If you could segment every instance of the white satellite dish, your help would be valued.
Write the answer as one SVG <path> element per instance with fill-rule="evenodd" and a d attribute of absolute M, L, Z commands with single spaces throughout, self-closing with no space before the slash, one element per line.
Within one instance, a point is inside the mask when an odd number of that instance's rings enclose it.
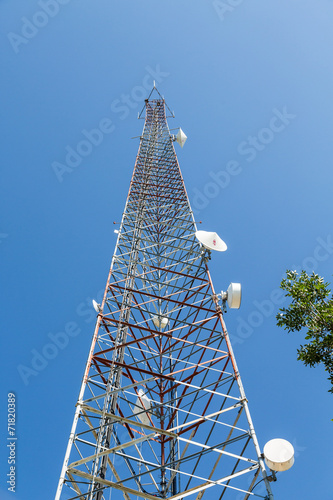
<path fill-rule="evenodd" d="M 187 139 L 187 137 L 185 133 L 183 132 L 181 128 L 179 128 L 178 135 L 177 133 L 176 139 L 179 145 L 183 148 L 184 145 Z"/>
<path fill-rule="evenodd" d="M 202 231 L 200 230 L 195 233 L 197 238 L 202 245 L 206 248 L 210 250 L 214 250 L 222 252 L 227 250 L 227 246 L 225 242 L 218 236 L 216 232 L 212 232 Z"/>
<path fill-rule="evenodd" d="M 114 232 L 116 234 L 120 233 L 119 232 L 119 230 L 115 229 Z"/>
<path fill-rule="evenodd" d="M 160 328 L 163 329 L 167 326 L 169 321 L 168 318 L 165 317 L 153 316 L 153 322 L 156 328 Z"/>
<path fill-rule="evenodd" d="M 101 312 L 101 308 L 100 304 L 99 304 L 94 300 L 92 300 L 92 303 L 94 308 L 97 313 L 100 313 Z"/>
<path fill-rule="evenodd" d="M 134 415 L 138 415 L 139 420 L 144 424 L 147 425 L 151 425 L 151 421 L 148 417 L 147 413 L 151 408 L 151 402 L 149 398 L 147 397 L 142 389 L 139 389 L 138 393 L 138 397 L 136 401 L 135 406 L 133 410 Z"/>
<path fill-rule="evenodd" d="M 264 447 L 264 453 L 265 461 L 267 465 L 271 470 L 276 471 L 285 471 L 291 468 L 294 463 L 294 449 L 291 443 L 286 440 L 278 438 L 269 441 Z"/>

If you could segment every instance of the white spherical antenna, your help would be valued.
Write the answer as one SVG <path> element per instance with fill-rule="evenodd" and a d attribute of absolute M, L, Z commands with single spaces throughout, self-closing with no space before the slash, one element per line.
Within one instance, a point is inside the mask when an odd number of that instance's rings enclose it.
<path fill-rule="evenodd" d="M 100 304 L 99 304 L 94 300 L 92 300 L 92 303 L 94 308 L 97 313 L 101 312 L 101 308 Z"/>
<path fill-rule="evenodd" d="M 227 298 L 228 306 L 231 308 L 239 309 L 241 304 L 241 284 L 239 283 L 230 283 L 230 284 L 227 290 Z"/>
<path fill-rule="evenodd" d="M 227 246 L 225 242 L 218 236 L 216 232 L 212 232 L 202 231 L 200 230 L 195 233 L 197 238 L 202 245 L 206 248 L 210 250 L 214 250 L 222 252 L 227 250 Z"/>
<path fill-rule="evenodd" d="M 168 318 L 165 317 L 153 316 L 153 322 L 156 328 L 160 328 L 163 329 L 167 326 L 169 321 Z"/>
<path fill-rule="evenodd" d="M 179 145 L 183 148 L 184 145 L 187 139 L 187 137 L 185 133 L 183 132 L 181 128 L 179 128 L 178 135 L 177 133 L 176 139 Z"/>
<path fill-rule="evenodd" d="M 265 461 L 267 465 L 271 470 L 276 471 L 285 471 L 291 468 L 294 463 L 294 449 L 291 443 L 283 439 L 278 438 L 269 441 L 264 447 L 264 453 Z"/>

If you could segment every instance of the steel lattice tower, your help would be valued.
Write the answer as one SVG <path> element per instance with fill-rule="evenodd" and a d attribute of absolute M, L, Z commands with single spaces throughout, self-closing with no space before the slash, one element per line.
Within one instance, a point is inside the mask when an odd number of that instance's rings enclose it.
<path fill-rule="evenodd" d="M 156 497 L 176 500 L 188 497 L 199 500 L 204 496 L 210 499 L 246 499 L 254 497 L 273 499 L 270 486 L 249 411 L 243 387 L 224 321 L 220 304 L 214 290 L 207 264 L 210 254 L 195 237 L 196 227 L 173 144 L 174 137 L 168 129 L 165 101 L 154 87 L 145 105 L 145 122 L 102 304 L 98 316 L 55 500 L 157 499 Z M 261 478 L 266 488 L 266 496 L 256 495 L 252 488 Z"/>

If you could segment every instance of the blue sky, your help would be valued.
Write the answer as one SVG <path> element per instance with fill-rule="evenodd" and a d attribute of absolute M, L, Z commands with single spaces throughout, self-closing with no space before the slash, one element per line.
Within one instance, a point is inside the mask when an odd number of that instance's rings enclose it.
<path fill-rule="evenodd" d="M 177 118 L 168 120 L 170 128 L 181 126 L 189 138 L 183 150 L 177 150 L 189 197 L 201 229 L 217 231 L 228 244 L 228 252 L 213 256 L 210 267 L 216 289 L 226 289 L 230 281 L 242 282 L 243 299 L 240 311 L 228 311 L 226 319 L 261 447 L 275 436 L 290 440 L 296 449 L 296 464 L 273 484 L 275 499 L 331 500 L 332 428 L 332 398 L 323 368 L 309 369 L 296 360 L 296 350 L 303 336 L 286 334 L 275 326 L 275 315 L 283 300 L 277 291 L 285 268 L 306 268 L 332 280 L 333 248 L 332 170 L 333 136 L 332 0 L 289 0 L 161 1 L 16 0 L 0 2 L 1 62 L 1 132 L 0 235 L 2 314 L 0 399 L 1 403 L 0 498 L 14 498 L 7 490 L 6 408 L 8 390 L 17 393 L 17 500 L 54 498 L 94 324 L 91 302 L 104 287 L 116 239 L 113 221 L 120 222 L 137 150 L 143 122 L 136 119 L 153 80 Z M 50 359 L 40 362 L 38 371 L 22 375 L 22 365 L 32 370 L 32 360 L 46 349 Z M 61 348 L 47 347 L 57 333 L 66 331 L 67 344 Z"/>

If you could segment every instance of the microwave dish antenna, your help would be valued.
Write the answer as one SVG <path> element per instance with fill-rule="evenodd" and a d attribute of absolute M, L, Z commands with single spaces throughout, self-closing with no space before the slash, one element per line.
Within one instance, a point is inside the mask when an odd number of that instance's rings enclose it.
<path fill-rule="evenodd" d="M 155 327 L 158 328 L 164 329 L 168 324 L 169 321 L 167 317 L 153 316 L 153 322 Z"/>
<path fill-rule="evenodd" d="M 183 148 L 184 145 L 187 139 L 187 137 L 186 135 L 180 127 L 179 130 L 177 134 L 176 139 L 177 143 Z"/>
<path fill-rule="evenodd" d="M 293 466 L 294 462 L 294 449 L 291 443 L 284 439 L 276 438 L 278 439 L 273 439 L 266 443 L 263 452 L 267 466 L 272 470 L 277 472 L 289 470 Z"/>
<path fill-rule="evenodd" d="M 102 309 L 101 308 L 100 304 L 99 304 L 94 300 L 92 300 L 92 303 L 94 308 L 97 313 L 100 313 Z"/>
<path fill-rule="evenodd" d="M 239 309 L 241 304 L 241 298 L 242 294 L 241 285 L 240 283 L 230 283 L 230 284 L 226 292 L 221 291 L 221 297 L 224 304 L 227 302 L 230 309 Z"/>
<path fill-rule="evenodd" d="M 227 250 L 227 246 L 225 242 L 220 238 L 216 232 L 211 232 L 200 230 L 195 232 L 196 236 L 199 241 L 206 249 L 218 251 L 222 252 Z"/>

